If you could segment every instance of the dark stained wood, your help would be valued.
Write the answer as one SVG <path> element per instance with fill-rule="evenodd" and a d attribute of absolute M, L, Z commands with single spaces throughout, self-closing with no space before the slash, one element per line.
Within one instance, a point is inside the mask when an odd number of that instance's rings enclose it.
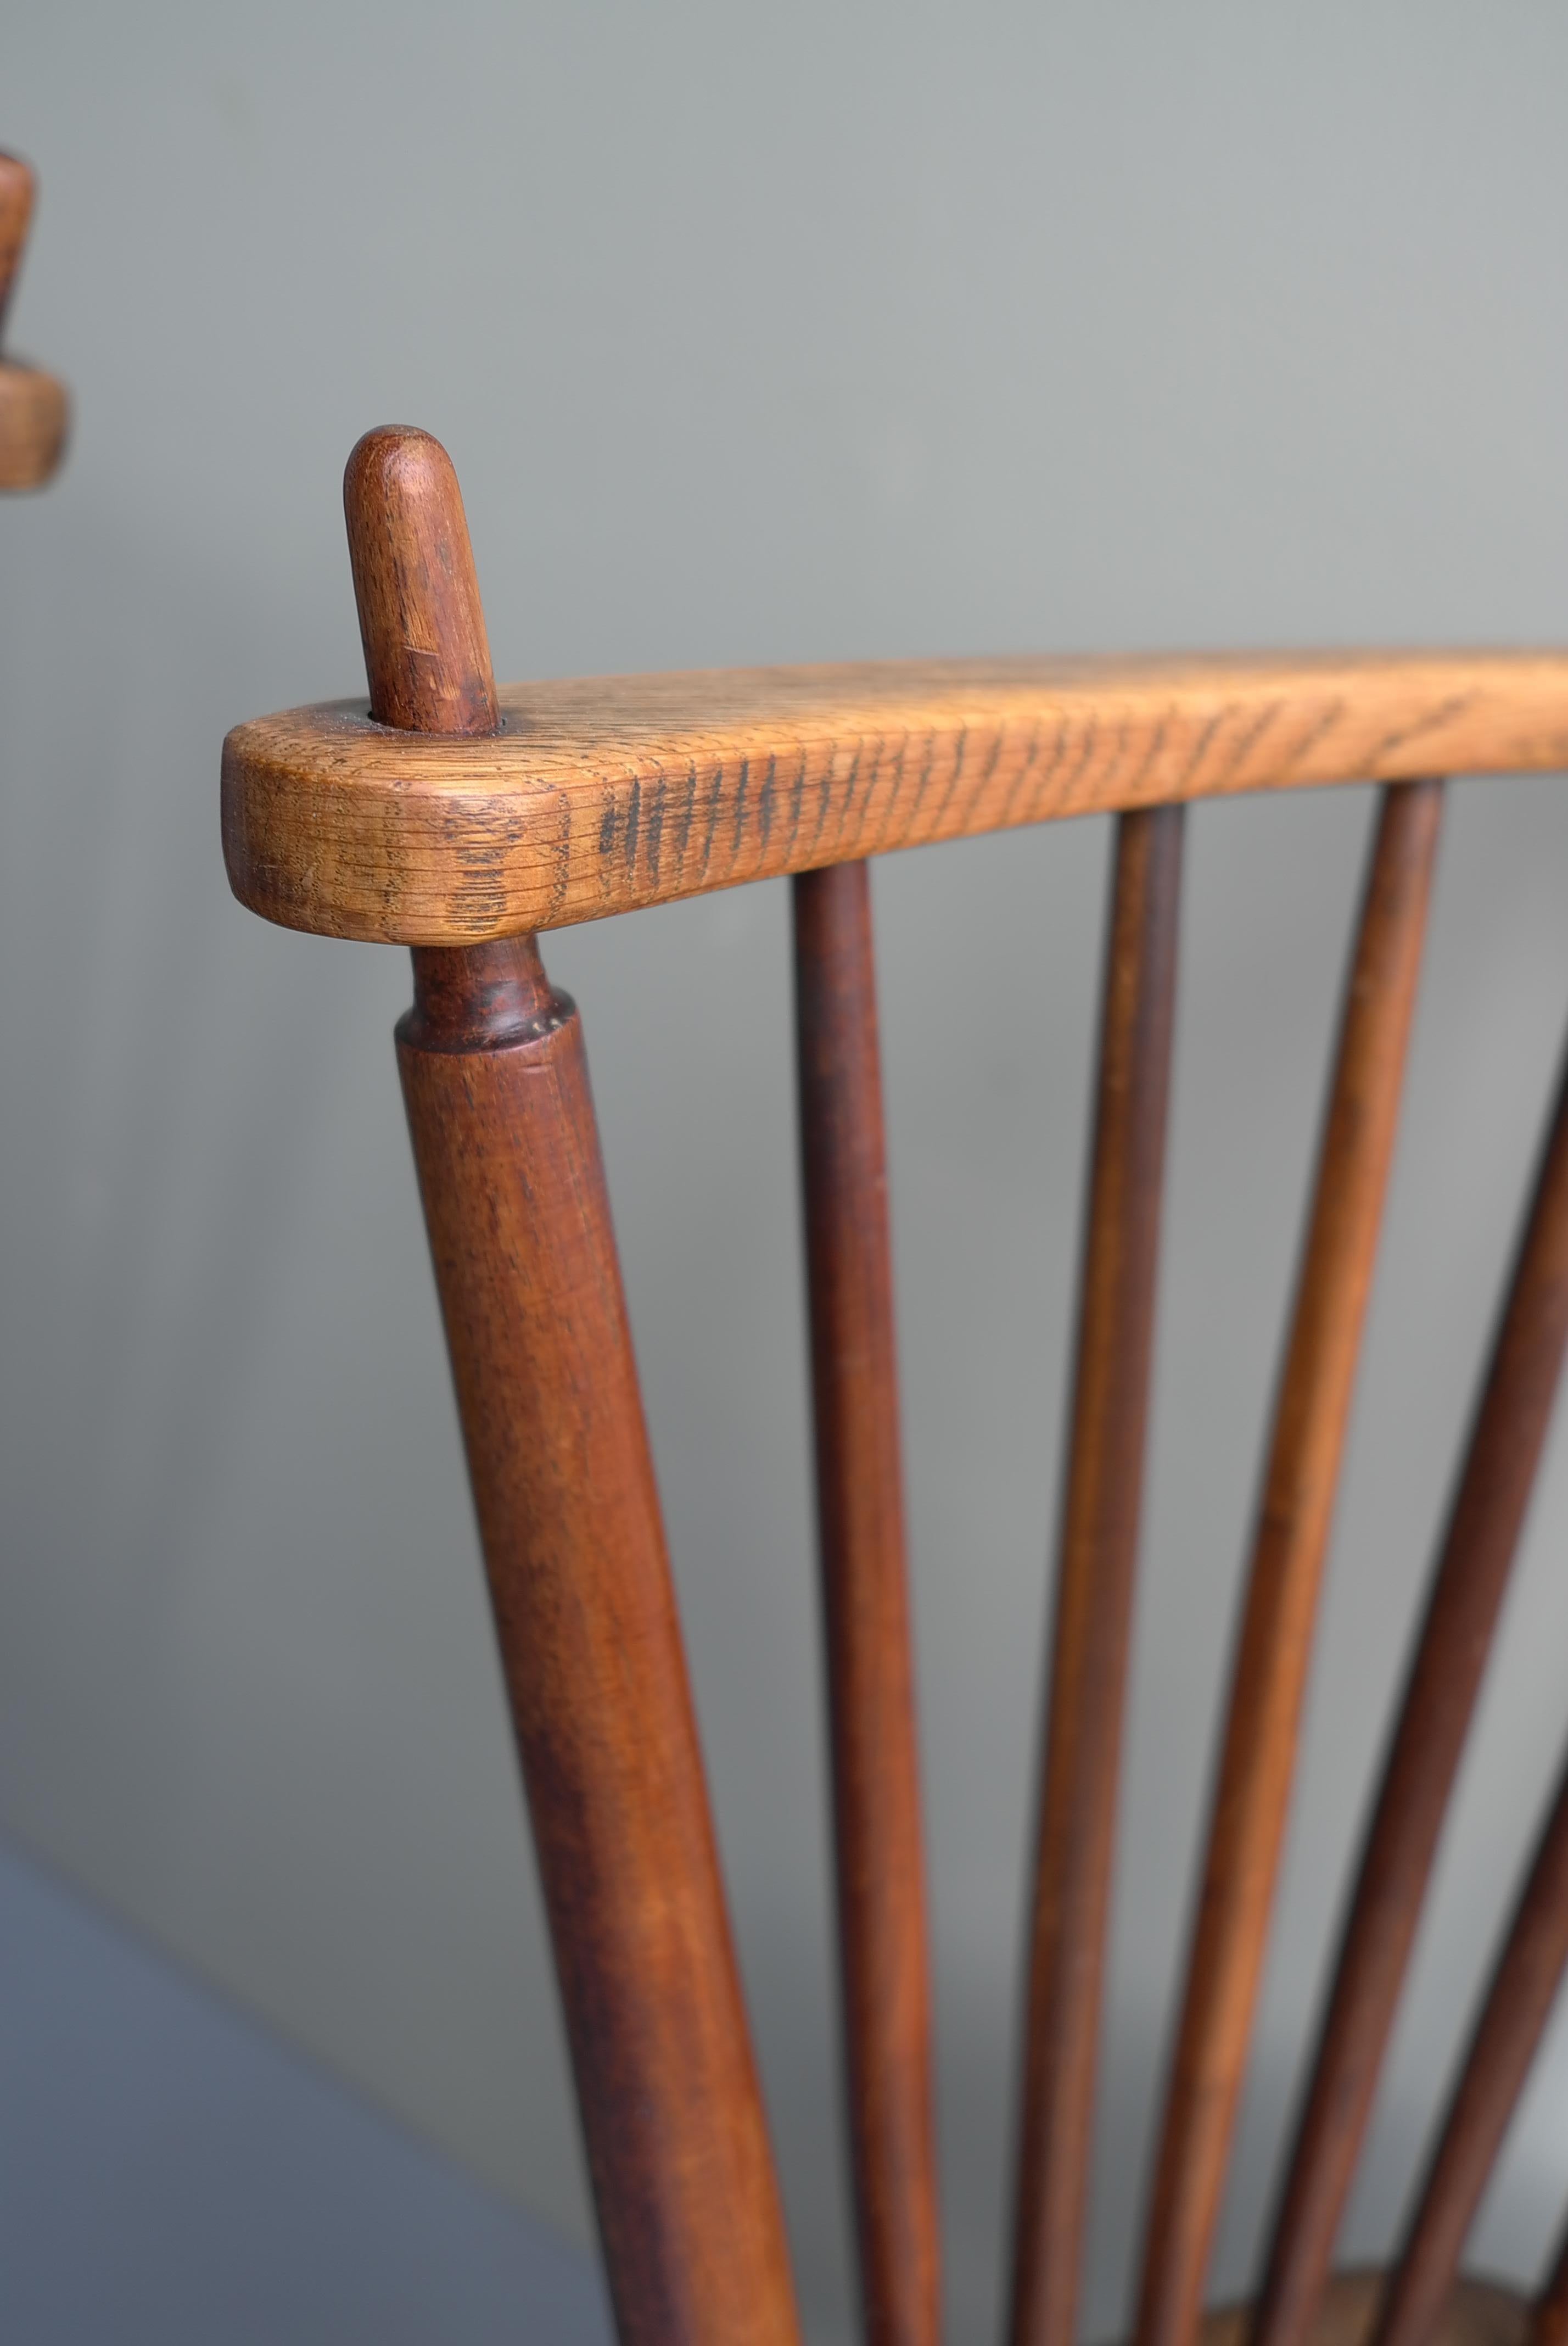
<path fill-rule="evenodd" d="M 68 401 L 63 383 L 42 371 L 8 357 L 0 360 L 0 491 L 30 490 L 45 484 L 56 469 L 64 451 L 68 421 Z M 0 152 L 0 333 L 20 268 L 35 202 L 36 180 L 29 165 L 15 155 Z"/>
<path fill-rule="evenodd" d="M 370 693 L 370 715 L 383 726 L 428 735 L 487 736 L 497 732 L 499 719 L 488 641 L 459 486 L 448 453 L 431 435 L 412 428 L 383 427 L 364 434 L 349 457 L 344 482 L 345 516 Z"/>
<path fill-rule="evenodd" d="M 575 1009 L 550 987 L 530 937 L 474 948 L 415 953 L 415 1006 L 397 1030 L 399 1060 L 512 1714 L 536 1843 L 611 2292 L 622 2346 L 796 2346 L 799 2336 L 783 2225 L 732 1945 Z M 482 722 L 489 678 L 483 623 L 455 482 L 420 436 L 373 435 L 351 458 L 344 491 L 377 707 Z"/>
<path fill-rule="evenodd" d="M 1275 2231 L 1251 2346 L 1304 2346 L 1359 2154 L 1442 1824 L 1549 1425 L 1568 1336 L 1568 1056 L 1440 1556 L 1363 1852 Z"/>
<path fill-rule="evenodd" d="M 1568 653 L 1492 651 L 915 662 L 562 681 L 501 688 L 498 740 L 425 740 L 368 724 L 362 703 L 325 704 L 238 727 L 224 745 L 224 843 L 231 885 L 252 909 L 288 926 L 386 942 L 451 944 L 565 924 L 734 884 L 1023 823 L 1249 791 L 1439 772 L 1482 773 L 1568 768 Z"/>
<path fill-rule="evenodd" d="M 514 1722 L 533 1821 L 607 2270 L 622 2346 L 793 2346 L 798 2335 L 784 2234 L 734 1958 L 611 1228 L 577 1014 L 546 982 L 527 940 L 458 953 L 424 950 L 416 958 L 416 1009 L 398 1030 L 399 1058 Z"/>
<path fill-rule="evenodd" d="M 1080 1305 L 1070 1457 L 1062 1524 L 1031 1934 L 1025 2067 L 1022 2098 L 1011 2326 L 1012 2346 L 1074 2346 L 1083 2249 L 1129 1637 L 1139 1532 L 1175 997 L 1184 809 L 1170 807 L 1119 819 L 1104 983 L 1096 1112 Z"/>
<path fill-rule="evenodd" d="M 1441 784 L 1416 781 L 1384 791 L 1351 968 L 1248 1579 L 1151 2207 L 1140 2295 L 1135 2346 L 1188 2346 L 1195 2338 L 1250 2034 L 1288 1807 L 1312 1630 L 1397 1121 L 1441 811 Z"/>
<path fill-rule="evenodd" d="M 934 2346 L 941 2333 L 941 2271 L 931 2044 L 931 1995 L 911 1625 L 904 1533 L 891 1271 L 869 875 L 860 862 L 799 877 L 793 884 L 799 1078 L 820 1537 L 826 1635 L 840 1939 L 850 2137 L 866 2334 L 872 2346 Z"/>
<path fill-rule="evenodd" d="M 1529 2346 L 1568 2346 L 1568 2226 L 1565 2226 L 1557 2244 L 1546 2280 L 1532 2310 Z"/>
<path fill-rule="evenodd" d="M 1426 2346 L 1458 2270 L 1464 2243 L 1568 1964 L 1568 1772 L 1565 1767 L 1488 1987 L 1374 2335 L 1373 2346 Z"/>

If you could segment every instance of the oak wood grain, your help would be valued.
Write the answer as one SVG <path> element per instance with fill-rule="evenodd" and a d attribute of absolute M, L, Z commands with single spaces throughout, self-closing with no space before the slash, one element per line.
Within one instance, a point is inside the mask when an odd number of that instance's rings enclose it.
<path fill-rule="evenodd" d="M 1184 809 L 1173 807 L 1124 815 L 1118 823 L 1102 1002 L 1096 1107 L 1080 1300 L 1069 1462 L 1060 1538 L 1032 1918 L 1014 2231 L 1011 2332 L 1013 2346 L 1074 2346 L 1084 2239 L 1129 1637 L 1139 1534 L 1173 1026 Z"/>
<path fill-rule="evenodd" d="M 44 485 L 56 470 L 64 451 L 68 423 L 69 403 L 64 385 L 55 377 L 14 358 L 0 358 L 0 491 L 25 491 Z M 19 157 L 0 151 L 0 333 L 24 256 L 35 201 L 36 182 L 31 168 Z"/>
<path fill-rule="evenodd" d="M 911 1636 L 904 1529 L 891 1265 L 869 873 L 861 862 L 801 876 L 793 882 L 798 1063 L 820 1542 L 826 1638 L 839 1928 L 850 2139 L 865 2326 L 871 2346 L 934 2346 L 941 2334 L 941 2267 L 932 2064 L 931 1988 Z"/>
<path fill-rule="evenodd" d="M 1542 1831 L 1466 2050 L 1373 2338 L 1372 2346 L 1426 2346 L 1459 2269 L 1463 2246 L 1568 1965 L 1568 1770 L 1565 1767 Z"/>
<path fill-rule="evenodd" d="M 1462 1752 L 1552 1414 L 1568 1336 L 1568 1055 L 1545 1142 L 1372 1815 L 1278 2216 L 1251 2346 L 1304 2346 L 1366 2130 L 1456 1770 Z"/>
<path fill-rule="evenodd" d="M 361 701 L 325 704 L 237 727 L 223 749 L 223 824 L 229 875 L 241 901 L 284 925 L 371 940 L 453 944 L 565 924 L 756 879 L 1043 820 L 1242 792 L 1446 771 L 1471 773 L 1568 767 L 1568 654 L 1547 651 L 921 662 L 579 680 L 502 688 L 502 733 L 485 740 L 419 738 L 372 724 Z"/>
<path fill-rule="evenodd" d="M 620 1277 L 577 1012 L 548 984 L 533 939 L 414 953 L 415 1006 L 397 1029 L 398 1056 L 513 1723 L 530 1809 L 610 2290 L 622 2346 L 798 2346 L 799 2332 L 780 2207 L 732 1943 Z M 376 433 L 359 444 L 345 474 L 345 507 L 375 707 L 480 729 L 494 714 L 482 614 L 455 475 L 424 435 Z"/>
<path fill-rule="evenodd" d="M 1288 1801 L 1312 1631 L 1394 1138 L 1441 811 L 1441 783 L 1391 786 L 1382 797 L 1349 976 L 1249 1571 L 1152 2198 L 1140 2290 L 1135 2346 L 1188 2346 L 1195 2337 L 1249 2040 Z"/>

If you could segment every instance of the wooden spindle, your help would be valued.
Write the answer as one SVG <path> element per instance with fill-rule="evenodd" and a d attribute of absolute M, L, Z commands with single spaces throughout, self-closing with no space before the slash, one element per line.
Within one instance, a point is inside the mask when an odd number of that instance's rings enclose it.
<path fill-rule="evenodd" d="M 527 1790 L 611 2291 L 623 2346 L 795 2346 L 799 2336 L 781 2215 L 737 1973 L 608 1209 L 579 1019 L 570 1001 L 551 990 L 530 937 L 468 948 L 415 948 L 415 1006 L 398 1027 L 398 1054 L 510 1704 Z M 370 434 L 351 456 L 344 492 L 373 713 L 381 721 L 476 733 L 495 723 L 494 686 L 461 499 L 445 452 L 422 433 Z"/>
<path fill-rule="evenodd" d="M 1546 2280 L 1532 2307 L 1528 2346 L 1568 2346 L 1568 2225 L 1565 2225 L 1557 2243 Z"/>
<path fill-rule="evenodd" d="M 1250 2036 L 1290 1789 L 1311 1637 L 1389 1171 L 1441 820 L 1441 784 L 1427 781 L 1392 785 L 1383 792 L 1347 994 L 1253 1551 L 1149 2216 L 1135 2346 L 1193 2346 Z"/>
<path fill-rule="evenodd" d="M 1565 1767 L 1488 1987 L 1372 2339 L 1370 2346 L 1428 2346 L 1459 2267 L 1464 2243 L 1568 1964 L 1568 1773 Z"/>
<path fill-rule="evenodd" d="M 1568 1336 L 1568 1061 L 1567 1057 L 1421 1627 L 1373 1811 L 1276 2226 L 1250 2346 L 1306 2346 L 1329 2270 L 1339 2225 L 1361 2147 L 1441 1829 L 1548 1429 Z"/>
<path fill-rule="evenodd" d="M 1184 810 L 1167 806 L 1119 818 L 1103 993 L 1096 1112 L 1080 1299 L 1069 1465 L 1062 1519 L 1033 1905 L 1014 2235 L 1011 2331 L 1013 2346 L 1072 2346 L 1076 2331 L 1133 1591 L 1138 1545 L 1174 1014 Z"/>
<path fill-rule="evenodd" d="M 827 1654 L 840 1943 L 850 2127 L 866 2334 L 872 2346 L 934 2346 L 941 2331 L 941 2272 L 931 2045 L 931 1995 L 912 1657 L 905 1549 L 891 1272 L 869 875 L 863 862 L 799 876 L 794 883 L 799 1089 L 809 1306 L 819 1525 Z"/>

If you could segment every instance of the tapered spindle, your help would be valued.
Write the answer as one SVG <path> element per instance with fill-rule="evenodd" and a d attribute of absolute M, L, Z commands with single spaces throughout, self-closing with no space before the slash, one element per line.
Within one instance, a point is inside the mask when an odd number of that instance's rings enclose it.
<path fill-rule="evenodd" d="M 1025 2064 L 1021 2103 L 1011 2322 L 1012 2346 L 1072 2346 L 1076 2331 L 1129 1638 L 1139 1534 L 1174 1013 L 1184 810 L 1169 807 L 1122 815 L 1118 823 L 1104 980 L 1095 1121 L 1081 1284 L 1069 1463 L 1061 1528 L 1030 1940 Z"/>
<path fill-rule="evenodd" d="M 866 2333 L 872 2346 L 934 2346 L 941 2331 L 941 2278 L 932 2066 L 930 1978 L 910 1608 L 905 1550 L 891 1273 L 869 875 L 863 862 L 799 876 L 794 883 L 799 1083 L 820 1559 L 826 1640 L 843 2022 L 851 2153 Z"/>
<path fill-rule="evenodd" d="M 1440 1836 L 1547 1433 L 1568 1336 L 1568 1056 L 1414 1655 L 1364 1848 L 1271 2246 L 1251 2346 L 1305 2346 L 1329 2274 L 1338 2229 L 1361 2147 Z"/>
<path fill-rule="evenodd" d="M 1369 2346 L 1428 2346 L 1460 2264 L 1464 2244 L 1559 1989 L 1568 1953 L 1568 1770 L 1565 1767 L 1503 1943 L 1430 2161 L 1412 2220 L 1384 2299 Z"/>
<path fill-rule="evenodd" d="M 1441 783 L 1397 784 L 1384 790 L 1353 955 L 1255 1538 L 1153 2190 L 1137 2317 L 1136 2346 L 1190 2346 L 1196 2330 L 1249 2041 L 1289 1796 L 1312 1632 L 1391 1156 L 1441 819 Z"/>
<path fill-rule="evenodd" d="M 1528 2346 L 1568 2346 L 1568 2225 L 1565 2225 L 1555 2247 L 1547 2278 L 1533 2305 Z"/>
<path fill-rule="evenodd" d="M 611 1225 L 578 1015 L 548 984 L 532 938 L 472 947 L 414 950 L 415 1006 L 397 1030 L 399 1060 L 515 1736 L 529 1800 L 612 2298 L 624 2346 L 795 2346 L 799 2336 L 777 2189 L 737 1973 Z M 422 433 L 370 434 L 351 456 L 344 493 L 373 715 L 385 723 L 479 734 L 496 723 L 488 648 L 457 484 L 443 450 Z"/>

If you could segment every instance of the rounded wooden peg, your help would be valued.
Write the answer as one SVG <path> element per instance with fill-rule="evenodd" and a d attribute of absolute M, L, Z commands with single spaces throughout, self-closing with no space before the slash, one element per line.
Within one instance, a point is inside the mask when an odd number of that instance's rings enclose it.
<path fill-rule="evenodd" d="M 35 198 L 35 174 L 22 158 L 0 151 L 0 324 L 3 319 L 18 270 L 28 230 Z"/>
<path fill-rule="evenodd" d="M 344 478 L 345 517 L 373 719 L 391 727 L 435 734 L 482 736 L 498 731 L 500 721 L 488 642 L 461 493 L 453 463 L 437 439 L 412 427 L 382 427 L 365 434 L 350 454 Z"/>

